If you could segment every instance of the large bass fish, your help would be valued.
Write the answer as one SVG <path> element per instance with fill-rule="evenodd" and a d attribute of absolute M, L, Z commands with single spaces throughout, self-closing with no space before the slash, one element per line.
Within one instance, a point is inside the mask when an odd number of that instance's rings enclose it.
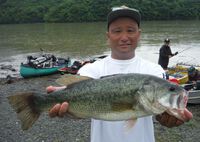
<path fill-rule="evenodd" d="M 66 89 L 50 93 L 51 94 L 43 94 L 36 92 L 25 92 L 14 95 L 8 97 L 9 102 L 15 110 L 22 124 L 22 129 L 26 130 L 31 127 L 38 118 L 41 113 L 46 110 L 47 111 L 54 105 L 66 101 L 69 103 L 68 114 L 75 117 L 80 118 L 91 118 L 110 121 L 131 120 L 146 116 L 160 114 L 166 111 L 178 118 L 181 119 L 180 111 L 182 111 L 185 109 L 187 102 L 187 94 L 183 88 L 177 85 L 171 83 L 161 78 L 155 76 L 143 74 L 129 73 L 131 74 L 120 74 L 108 76 L 103 77 L 99 79 L 94 79 L 86 77 L 75 75 L 59 78 L 58 82 L 63 85 L 67 85 Z"/>

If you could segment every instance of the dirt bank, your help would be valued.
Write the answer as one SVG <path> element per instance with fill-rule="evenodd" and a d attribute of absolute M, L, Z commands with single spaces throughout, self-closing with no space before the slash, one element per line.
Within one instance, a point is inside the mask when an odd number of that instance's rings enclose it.
<path fill-rule="evenodd" d="M 9 142 L 89 142 L 90 138 L 89 136 L 90 132 L 90 120 L 76 120 L 65 118 L 61 119 L 57 118 L 53 119 L 49 118 L 47 113 L 42 114 L 38 121 L 34 125 L 32 128 L 26 131 L 22 131 L 20 127 L 20 123 L 15 114 L 8 103 L 6 96 L 14 94 L 16 92 L 28 90 L 45 92 L 45 88 L 50 85 L 56 85 L 55 80 L 61 75 L 53 75 L 51 76 L 28 79 L 13 79 L 11 83 L 9 83 L 4 79 L 0 79 L 0 125 L 1 123 L 0 132 L 0 141 Z M 194 106 L 189 106 L 188 109 L 193 112 L 194 116 L 193 120 L 179 127 L 175 128 L 167 128 L 162 126 L 158 123 L 155 122 L 155 134 L 157 142 L 190 142 L 199 141 L 200 137 L 200 109 L 198 105 Z"/>

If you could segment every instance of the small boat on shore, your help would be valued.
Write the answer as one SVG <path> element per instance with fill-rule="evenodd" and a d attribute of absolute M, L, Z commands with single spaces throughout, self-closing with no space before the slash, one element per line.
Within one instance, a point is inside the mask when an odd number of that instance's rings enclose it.
<path fill-rule="evenodd" d="M 176 65 L 168 68 L 168 72 L 169 74 L 173 74 L 179 72 L 183 74 L 187 74 L 188 70 L 191 66 L 195 67 L 196 69 L 200 71 L 200 65 L 187 64 L 181 63 L 177 63 Z"/>
<path fill-rule="evenodd" d="M 189 80 L 188 75 L 188 69 L 192 66 L 193 66 L 197 69 L 200 70 L 199 66 L 197 65 L 192 65 L 180 63 L 179 63 L 177 64 L 175 65 L 177 66 L 170 67 L 167 72 L 167 75 L 168 73 L 170 79 L 174 79 L 174 80 L 176 79 L 178 84 L 186 84 L 188 81 Z"/>
<path fill-rule="evenodd" d="M 77 74 L 78 70 L 83 66 L 89 63 L 92 63 L 98 60 L 100 60 L 108 56 L 106 55 L 100 55 L 98 56 L 94 56 L 92 59 L 83 61 L 79 61 L 77 60 L 73 62 L 71 66 L 65 67 L 58 69 L 58 71 L 62 74 L 66 74 L 64 73 L 69 74 Z"/>
<path fill-rule="evenodd" d="M 200 90 L 191 90 L 189 91 L 188 92 L 188 104 L 200 104 Z"/>
<path fill-rule="evenodd" d="M 169 68 L 168 72 L 167 72 L 169 76 L 169 80 L 172 82 L 176 83 L 184 87 L 188 92 L 188 104 L 200 104 L 200 81 L 197 81 L 196 84 L 187 84 L 189 79 L 188 76 L 188 69 L 190 66 L 194 66 L 194 65 L 177 64 L 176 66 Z M 199 66 L 195 65 L 195 66 L 198 70 L 200 70 Z"/>
<path fill-rule="evenodd" d="M 74 61 L 72 65 L 67 67 L 64 67 L 57 70 L 62 74 L 68 73 L 67 74 L 69 73 L 70 74 L 77 74 L 78 70 L 83 66 L 88 63 L 91 63 L 88 61 L 81 62 L 79 61 Z"/>
<path fill-rule="evenodd" d="M 25 78 L 34 77 L 43 76 L 52 74 L 57 73 L 59 69 L 64 67 L 68 67 L 70 63 L 70 59 L 58 58 L 51 54 L 45 54 L 39 57 L 35 57 L 29 56 L 27 58 L 27 63 L 21 63 L 20 68 L 20 75 Z"/>
<path fill-rule="evenodd" d="M 196 81 L 198 82 L 194 85 L 195 84 L 185 84 L 181 85 L 181 86 L 185 87 L 183 88 L 188 91 L 188 104 L 200 104 L 200 81 Z"/>
<path fill-rule="evenodd" d="M 176 80 L 176 83 L 180 84 L 184 84 L 188 82 L 188 75 L 183 73 L 178 72 L 180 73 L 169 74 L 169 80 Z"/>

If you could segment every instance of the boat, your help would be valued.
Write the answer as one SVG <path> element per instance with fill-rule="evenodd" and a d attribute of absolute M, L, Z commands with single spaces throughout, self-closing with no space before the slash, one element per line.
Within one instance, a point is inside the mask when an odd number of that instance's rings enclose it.
<path fill-rule="evenodd" d="M 168 68 L 167 74 L 169 75 L 169 79 L 175 80 L 176 79 L 178 84 L 185 84 L 187 83 L 189 78 L 188 77 L 188 67 L 189 69 L 192 65 L 193 66 L 200 71 L 200 66 L 196 65 L 193 65 L 181 63 L 177 63 L 176 65 Z"/>
<path fill-rule="evenodd" d="M 34 77 L 43 76 L 58 73 L 59 68 L 68 67 L 70 63 L 70 59 L 58 58 L 51 54 L 43 54 L 43 55 L 39 57 L 27 56 L 27 63 L 21 63 L 20 68 L 20 75 L 25 78 Z"/>
<path fill-rule="evenodd" d="M 189 91 L 188 92 L 188 104 L 200 104 L 200 90 L 191 90 Z"/>
<path fill-rule="evenodd" d="M 200 66 L 198 65 L 191 64 L 177 63 L 176 65 L 168 68 L 168 73 L 171 74 L 175 73 L 180 72 L 184 74 L 187 74 L 188 69 L 192 66 L 196 68 L 196 69 L 200 71 Z"/>
<path fill-rule="evenodd" d="M 180 72 L 172 74 L 169 74 L 169 80 L 178 84 L 186 84 L 188 81 L 188 75 Z"/>
<path fill-rule="evenodd" d="M 83 61 L 85 62 L 78 61 L 74 61 L 72 65 L 67 67 L 64 67 L 57 70 L 62 74 L 66 74 L 64 73 L 71 74 L 77 74 L 78 70 L 83 66 L 88 63 L 92 63 L 89 61 Z"/>
<path fill-rule="evenodd" d="M 89 63 L 92 63 L 98 60 L 100 60 L 108 56 L 106 55 L 97 55 L 99 56 L 94 56 L 93 58 L 89 60 L 81 61 L 75 60 L 72 64 L 71 66 L 65 67 L 58 69 L 58 71 L 62 74 L 66 74 L 64 73 L 71 74 L 77 74 L 78 70 L 83 66 Z"/>
<path fill-rule="evenodd" d="M 185 91 L 186 89 L 188 93 L 188 104 L 200 104 L 200 81 L 197 81 L 195 85 L 193 84 L 184 84 L 180 86 L 184 87 Z"/>

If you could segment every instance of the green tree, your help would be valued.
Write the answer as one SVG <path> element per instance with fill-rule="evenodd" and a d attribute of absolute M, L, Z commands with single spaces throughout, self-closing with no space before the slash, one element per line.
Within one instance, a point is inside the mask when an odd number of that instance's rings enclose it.
<path fill-rule="evenodd" d="M 143 20 L 172 20 L 177 19 L 186 20 L 195 19 L 200 20 L 200 3 L 196 0 L 150 0 L 91 0 L 19 0 L 0 0 L 0 23 L 23 23 L 46 22 L 78 22 L 101 21 L 105 21 L 107 14 L 113 6 L 119 6 L 124 5 L 135 8 L 139 9 L 141 13 Z"/>

